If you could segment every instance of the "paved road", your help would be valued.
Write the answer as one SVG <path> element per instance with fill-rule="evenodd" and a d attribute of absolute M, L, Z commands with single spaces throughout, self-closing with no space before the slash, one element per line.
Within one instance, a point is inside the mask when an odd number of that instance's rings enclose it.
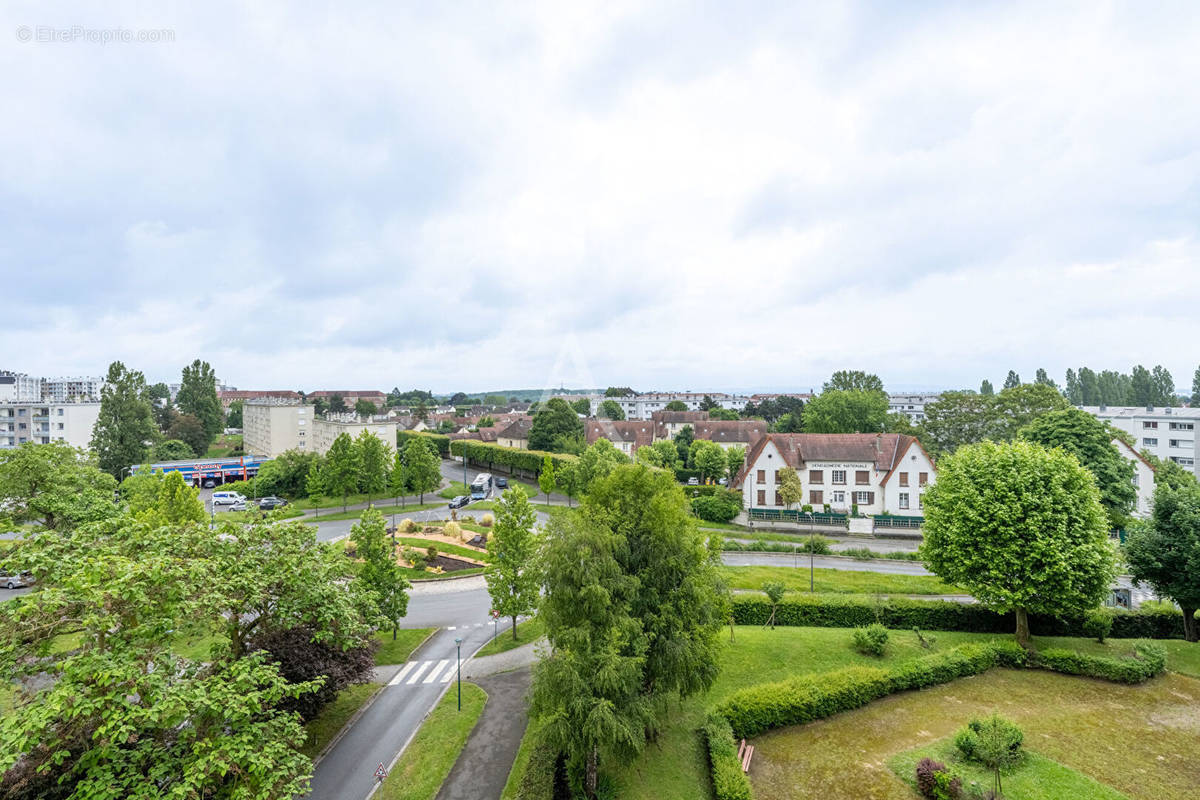
<path fill-rule="evenodd" d="M 817 556 L 812 558 L 812 565 L 819 568 L 883 573 L 892 574 L 927 575 L 931 574 L 922 563 L 917 562 L 883 559 L 855 559 L 844 557 Z M 726 552 L 722 554 L 723 564 L 730 566 L 779 566 L 807 568 L 810 563 L 808 554 L 792 554 L 744 552 Z"/>

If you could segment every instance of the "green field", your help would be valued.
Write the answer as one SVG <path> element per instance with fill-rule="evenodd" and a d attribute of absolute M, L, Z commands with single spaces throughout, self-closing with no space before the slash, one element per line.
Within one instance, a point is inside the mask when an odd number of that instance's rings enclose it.
<path fill-rule="evenodd" d="M 960 594 L 961 590 L 945 583 L 935 576 L 893 574 L 865 571 L 856 571 L 818 568 L 814 570 L 816 593 L 835 593 L 910 595 Z M 810 584 L 809 568 L 785 566 L 723 566 L 719 570 L 731 589 L 761 590 L 765 582 L 772 581 L 783 583 L 788 592 L 808 592 Z M 798 563 L 802 565 L 804 558 L 800 557 Z"/>
<path fill-rule="evenodd" d="M 436 629 L 432 628 L 425 628 L 411 629 L 401 628 L 395 632 L 395 640 L 391 631 L 381 631 L 376 633 L 376 638 L 380 643 L 380 647 L 375 656 L 375 665 L 392 665 L 405 663 L 413 651 L 429 637 Z"/>
<path fill-rule="evenodd" d="M 497 636 L 495 640 L 488 643 L 476 653 L 476 657 L 493 655 L 505 652 L 541 639 L 546 633 L 541 619 L 535 616 L 531 619 L 518 624 L 516 628 L 517 637 L 514 641 L 512 630 L 505 631 Z"/>
<path fill-rule="evenodd" d="M 464 483 L 460 481 L 451 481 L 448 486 L 437 492 L 439 496 L 449 500 L 455 497 L 470 494 L 470 488 Z"/>
<path fill-rule="evenodd" d="M 470 733 L 483 710 L 488 695 L 481 689 L 472 683 L 462 683 L 462 712 L 458 711 L 456 691 L 447 691 L 435 709 L 421 726 L 413 740 L 404 751 L 375 797 L 381 800 L 433 800 L 462 750 Z"/>
<path fill-rule="evenodd" d="M 424 550 L 430 546 L 436 547 L 438 553 L 450 556 L 459 556 L 477 561 L 488 561 L 489 557 L 486 550 L 481 550 L 463 545 L 452 544 L 436 540 L 410 536 L 401 536 L 396 539 L 397 545 L 401 547 L 406 546 Z"/>
<path fill-rule="evenodd" d="M 418 505 L 412 503 L 406 507 L 394 506 L 390 504 L 384 505 L 378 502 L 373 507 L 382 513 L 390 525 L 391 519 L 394 515 L 398 525 L 408 513 L 433 509 L 446 506 L 444 502 L 430 502 Z M 322 512 L 318 514 L 305 514 L 305 522 L 323 522 L 360 519 L 365 509 L 360 508 L 346 511 Z"/>
<path fill-rule="evenodd" d="M 387 497 L 389 496 L 359 494 L 355 493 L 347 496 L 345 500 L 346 505 L 352 505 L 369 502 L 373 503 L 381 510 L 385 507 L 390 508 L 404 498 Z M 315 504 L 313 498 L 300 498 L 293 501 L 294 507 L 304 510 L 323 509 L 341 509 L 344 500 L 340 497 L 327 497 L 321 496 L 319 500 L 319 505 Z M 421 507 L 435 507 L 446 504 L 432 501 L 438 495 L 433 492 L 429 492 L 424 495 L 424 502 L 419 505 L 410 501 L 407 506 L 408 511 Z M 400 511 L 405 510 L 405 506 L 399 505 Z M 415 498 L 419 502 L 422 498 Z"/>
<path fill-rule="evenodd" d="M 228 456 L 233 450 L 241 448 L 243 444 L 243 436 L 240 434 L 225 435 L 221 434 L 209 447 L 203 458 L 220 458 Z"/>

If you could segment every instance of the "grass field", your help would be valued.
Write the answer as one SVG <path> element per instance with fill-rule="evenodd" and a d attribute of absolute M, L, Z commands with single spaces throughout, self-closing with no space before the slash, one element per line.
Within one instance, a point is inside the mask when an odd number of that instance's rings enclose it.
<path fill-rule="evenodd" d="M 215 516 L 216 522 L 252 522 L 261 518 L 272 519 L 288 519 L 302 516 L 302 512 L 290 505 L 281 509 L 268 512 L 263 512 L 256 508 L 251 508 L 251 503 L 247 502 L 247 511 L 218 511 Z"/>
<path fill-rule="evenodd" d="M 470 488 L 464 483 L 460 481 L 451 481 L 448 486 L 437 492 L 439 496 L 448 500 L 452 499 L 457 496 L 466 495 L 470 495 Z"/>
<path fill-rule="evenodd" d="M 321 496 L 319 500 L 319 505 L 314 504 L 313 498 L 302 498 L 294 500 L 292 506 L 303 510 L 324 509 L 328 508 L 340 510 L 343 504 L 342 497 L 327 497 Z M 373 502 L 381 511 L 385 506 L 389 508 L 397 501 L 403 498 L 383 497 L 378 494 L 370 496 L 363 494 L 351 494 L 346 497 L 346 505 Z M 407 507 L 409 511 L 419 507 L 435 507 L 446 504 L 441 502 L 433 502 L 438 497 L 436 493 L 429 492 L 424 495 L 424 503 L 419 496 L 410 497 L 414 502 L 409 502 Z M 405 507 L 401 506 L 402 512 Z"/>
<path fill-rule="evenodd" d="M 243 436 L 240 434 L 232 434 L 230 435 L 220 435 L 209 447 L 203 458 L 219 458 L 227 456 L 235 449 L 240 448 L 243 444 Z"/>
<path fill-rule="evenodd" d="M 476 657 L 493 655 L 505 652 L 541 639 L 546 633 L 541 619 L 535 616 L 531 619 L 519 623 L 516 628 L 517 639 L 514 640 L 512 629 L 501 633 L 495 640 L 488 643 L 476 653 Z"/>
<path fill-rule="evenodd" d="M 418 731 L 414 739 L 405 750 L 376 795 L 379 800 L 433 800 L 460 753 L 470 733 L 483 710 L 487 697 L 483 690 L 471 683 L 462 683 L 463 707 L 461 713 L 457 709 L 457 700 L 455 691 L 448 691 Z"/>
<path fill-rule="evenodd" d="M 962 593 L 959 589 L 943 582 L 935 576 L 891 574 L 885 573 L 817 568 L 815 572 L 815 591 L 830 593 L 929 595 Z M 789 592 L 808 592 L 810 584 L 809 570 L 805 568 L 764 566 L 722 566 L 721 573 L 731 589 L 761 590 L 764 583 L 772 581 L 783 583 Z"/>
<path fill-rule="evenodd" d="M 383 685 L 379 683 L 369 683 L 351 686 L 341 691 L 335 699 L 321 710 L 317 717 L 304 725 L 308 736 L 300 751 L 314 759 L 340 730 L 354 713 Z"/>
<path fill-rule="evenodd" d="M 402 628 L 396 632 L 394 641 L 392 631 L 381 631 L 376 633 L 376 638 L 381 645 L 375 656 L 375 665 L 387 665 L 402 664 L 406 662 L 413 651 L 437 629 L 430 628 L 406 629 Z"/>
<path fill-rule="evenodd" d="M 394 514 L 398 523 L 404 519 L 406 514 L 421 511 L 444 507 L 445 502 L 430 502 L 423 504 L 410 504 L 406 507 L 386 505 L 377 502 L 374 507 L 385 516 L 390 524 L 391 518 Z M 322 512 L 318 515 L 309 514 L 305 516 L 306 521 L 319 522 L 346 520 L 359 520 L 364 512 L 364 509 L 354 509 L 344 512 L 340 511 Z"/>
<path fill-rule="evenodd" d="M 528 766 L 529 758 L 536 740 L 537 731 L 539 727 L 535 720 L 530 720 L 527 727 L 501 796 L 501 800 L 516 800 L 517 794 Z"/>

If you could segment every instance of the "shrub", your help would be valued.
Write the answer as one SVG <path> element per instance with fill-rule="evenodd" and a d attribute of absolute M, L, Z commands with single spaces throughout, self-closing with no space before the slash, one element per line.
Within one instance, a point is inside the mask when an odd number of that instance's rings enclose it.
<path fill-rule="evenodd" d="M 945 764 L 938 762 L 927 757 L 921 759 L 916 766 L 916 780 L 918 792 L 925 798 L 932 798 L 935 785 L 935 774 L 946 770 Z"/>
<path fill-rule="evenodd" d="M 1094 609 L 1085 614 L 1082 625 L 1083 630 L 1088 636 L 1096 639 L 1099 643 L 1103 643 L 1112 630 L 1113 620 L 1111 613 L 1102 609 Z"/>
<path fill-rule="evenodd" d="M 452 538 L 462 539 L 464 537 L 465 531 L 457 522 L 449 521 L 444 526 L 442 530 L 443 535 Z"/>
<path fill-rule="evenodd" d="M 716 800 L 751 800 L 751 791 L 749 782 L 738 761 L 734 736 L 728 720 L 718 714 L 710 713 L 701 730 L 708 747 L 710 770 Z"/>
<path fill-rule="evenodd" d="M 401 555 L 404 560 L 409 563 L 412 568 L 419 571 L 425 570 L 427 565 L 427 559 L 425 553 L 415 548 L 406 546 L 402 548 Z"/>
<path fill-rule="evenodd" d="M 705 495 L 698 496 L 691 501 L 692 511 L 702 520 L 725 523 L 733 520 L 742 509 L 742 498 L 739 492 L 722 489 Z M 720 487 L 711 487 L 715 489 Z"/>
<path fill-rule="evenodd" d="M 811 536 L 804 539 L 800 545 L 795 549 L 802 553 L 811 553 L 819 555 L 827 555 L 832 552 L 831 547 L 833 540 L 822 536 Z"/>
<path fill-rule="evenodd" d="M 495 519 L 494 515 L 491 513 L 485 513 L 480 519 L 479 524 L 484 527 L 490 528 L 494 525 Z"/>
<path fill-rule="evenodd" d="M 400 527 L 401 532 L 410 533 L 417 531 L 419 527 L 412 519 L 405 519 L 401 521 L 399 528 Z"/>
<path fill-rule="evenodd" d="M 540 737 L 531 750 L 526 768 L 516 795 L 517 800 L 552 800 L 555 794 L 556 774 L 560 758 L 559 751 Z"/>
<path fill-rule="evenodd" d="M 873 623 L 865 627 L 856 628 L 853 633 L 853 645 L 856 650 L 865 655 L 883 656 L 888 640 L 888 629 L 881 624 Z"/>
<path fill-rule="evenodd" d="M 964 758 L 992 767 L 997 760 L 1001 766 L 1014 763 L 1019 759 L 1024 734 L 1017 725 L 993 712 L 991 717 L 983 719 L 973 719 L 955 735 L 954 744 Z"/>
<path fill-rule="evenodd" d="M 436 546 L 431 545 L 426 548 L 426 560 L 428 564 L 432 564 L 438 556 L 438 551 Z"/>
<path fill-rule="evenodd" d="M 1161 673 L 1165 669 L 1166 651 L 1162 646 L 1151 642 L 1140 642 L 1134 645 L 1134 657 L 1116 658 L 1089 655 L 1066 649 L 1052 648 L 1038 653 L 1039 665 L 1057 672 L 1092 677 L 1129 684 L 1141 683 Z"/>
<path fill-rule="evenodd" d="M 353 558 L 357 558 L 356 546 L 355 542 L 351 539 L 348 538 L 343 541 L 343 548 L 344 554 L 348 557 Z"/>

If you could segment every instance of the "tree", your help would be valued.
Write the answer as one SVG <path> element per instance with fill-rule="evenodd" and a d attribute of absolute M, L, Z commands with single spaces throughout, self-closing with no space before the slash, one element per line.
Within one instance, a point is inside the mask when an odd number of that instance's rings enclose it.
<path fill-rule="evenodd" d="M 491 559 L 484 572 L 493 609 L 501 615 L 511 618 L 513 639 L 517 639 L 517 616 L 533 613 L 539 597 L 540 575 L 538 567 L 538 539 L 534 531 L 536 515 L 526 493 L 518 487 L 506 490 L 497 504 L 493 530 L 486 545 Z"/>
<path fill-rule="evenodd" d="M 1015 387 L 1002 390 L 995 398 L 996 402 L 990 437 L 997 440 L 1009 440 L 1015 438 L 1019 430 L 1047 412 L 1066 409 L 1070 407 L 1065 398 L 1052 386 L 1033 384 L 1021 384 Z"/>
<path fill-rule="evenodd" d="M 1141 406 L 1155 405 L 1155 388 L 1153 378 L 1150 371 L 1139 363 L 1133 367 L 1130 374 L 1132 393 L 1132 404 Z"/>
<path fill-rule="evenodd" d="M 411 474 L 405 459 L 405 450 L 397 447 L 389 477 L 388 490 L 394 498 L 399 498 L 399 502 L 403 505 L 407 494 L 411 489 Z"/>
<path fill-rule="evenodd" d="M 923 555 L 926 566 L 945 581 L 964 588 L 983 604 L 999 612 L 1015 612 L 1017 642 L 1029 648 L 1029 613 L 1061 614 L 1086 610 L 1101 604 L 1116 574 L 1115 552 L 1108 542 L 1104 510 L 1092 475 L 1070 454 L 1060 449 L 1050 450 L 1029 441 L 1005 443 L 987 442 L 966 446 L 939 461 L 938 481 L 926 490 Z"/>
<path fill-rule="evenodd" d="M 1074 407 L 1046 413 L 1021 430 L 1021 437 L 1049 448 L 1059 447 L 1075 456 L 1094 476 L 1100 490 L 1101 502 L 1107 514 L 1109 528 L 1113 530 L 1125 527 L 1138 496 L 1133 481 L 1134 471 L 1133 464 L 1124 458 L 1112 443 L 1113 435 L 1108 427 L 1090 414 Z"/>
<path fill-rule="evenodd" d="M 1087 406 L 1096 406 L 1109 403 L 1117 404 L 1116 402 L 1102 395 L 1098 377 L 1092 369 L 1085 367 L 1080 367 L 1078 374 L 1080 386 L 1080 404 Z"/>
<path fill-rule="evenodd" d="M 617 467 L 622 464 L 629 463 L 629 459 L 621 452 L 606 438 L 601 437 L 581 454 L 576 462 L 581 491 L 586 494 L 593 482 L 608 475 Z"/>
<path fill-rule="evenodd" d="M 1044 368 L 1037 368 L 1035 376 L 1035 384 L 1048 386 L 1057 388 L 1057 384 L 1050 378 Z"/>
<path fill-rule="evenodd" d="M 425 422 L 428 418 L 428 409 L 424 400 L 420 400 L 413 410 L 414 416 L 420 421 Z"/>
<path fill-rule="evenodd" d="M 551 458 L 548 454 L 544 459 L 538 475 L 538 485 L 546 495 L 546 504 L 549 505 L 549 496 L 555 485 L 555 477 L 553 463 Z"/>
<path fill-rule="evenodd" d="M 1189 405 L 1193 407 L 1200 407 L 1200 366 L 1198 366 L 1194 373 L 1192 387 L 1192 392 Z"/>
<path fill-rule="evenodd" d="M 1169 371 L 1161 365 L 1156 365 L 1152 370 L 1153 404 L 1163 406 L 1175 406 L 1179 404 L 1175 392 L 1175 387 L 1173 377 Z"/>
<path fill-rule="evenodd" d="M 1065 381 L 1065 395 L 1070 403 L 1075 406 L 1083 405 L 1083 396 L 1080 381 L 1073 369 L 1068 368 L 1066 372 Z"/>
<path fill-rule="evenodd" d="M 692 442 L 695 440 L 694 430 L 691 425 L 684 425 L 673 438 L 676 447 L 679 465 L 682 467 L 690 466 L 690 450 Z"/>
<path fill-rule="evenodd" d="M 262 464 L 255 479 L 262 495 L 276 495 L 293 499 L 307 497 L 307 479 L 313 463 L 320 461 L 320 456 L 313 452 L 290 449 Z"/>
<path fill-rule="evenodd" d="M 994 388 L 992 383 L 988 379 L 984 379 L 981 384 L 980 390 L 979 394 L 983 396 L 994 396 Z"/>
<path fill-rule="evenodd" d="M 358 465 L 357 490 L 368 495 L 369 501 L 375 493 L 382 493 L 387 488 L 388 482 L 389 453 L 387 445 L 371 431 L 364 428 L 355 439 Z"/>
<path fill-rule="evenodd" d="M 398 565 L 391 545 L 388 541 L 385 521 L 381 513 L 372 506 L 363 512 L 358 523 L 351 528 L 350 537 L 354 543 L 357 556 L 364 562 L 357 578 L 374 599 L 378 615 L 389 623 L 395 641 L 399 621 L 407 612 L 408 597 L 407 592 L 411 585 L 404 577 L 402 568 Z"/>
<path fill-rule="evenodd" d="M 347 411 L 348 407 L 343 397 L 339 394 L 335 393 L 329 397 L 329 413 L 343 413 Z"/>
<path fill-rule="evenodd" d="M 177 526 L 204 521 L 207 515 L 204 504 L 200 501 L 198 491 L 186 483 L 179 471 L 150 473 L 143 471 L 128 477 L 120 484 L 120 492 L 126 503 L 128 513 L 140 522 L 157 526 Z"/>
<path fill-rule="evenodd" d="M 712 479 L 714 480 L 724 475 L 727 471 L 728 463 L 724 450 L 715 442 L 704 440 L 695 440 L 690 448 L 690 460 L 696 470 L 700 471 L 702 480 Z"/>
<path fill-rule="evenodd" d="M 313 402 L 315 416 L 323 416 L 327 414 L 329 410 L 329 404 L 327 400 L 321 397 L 316 397 Z"/>
<path fill-rule="evenodd" d="M 324 486 L 323 475 L 324 461 L 318 457 L 310 463 L 308 472 L 305 478 L 305 491 L 307 495 L 313 502 L 314 508 L 318 509 L 317 513 L 319 514 L 320 502 L 320 497 L 326 494 Z"/>
<path fill-rule="evenodd" d="M 786 507 L 790 508 L 799 504 L 803 499 L 802 483 L 794 468 L 785 466 L 778 471 L 778 485 L 775 492 L 783 501 Z"/>
<path fill-rule="evenodd" d="M 830 389 L 815 397 L 805 406 L 803 420 L 804 432 L 815 433 L 859 433 L 882 432 L 888 411 L 888 398 L 883 393 L 871 391 Z"/>
<path fill-rule="evenodd" d="M 746 455 L 746 448 L 741 445 L 736 445 L 726 449 L 728 486 L 732 487 L 737 475 L 743 467 Z"/>
<path fill-rule="evenodd" d="M 405 462 L 409 478 L 410 489 L 419 495 L 419 503 L 423 503 L 423 495 L 434 490 L 441 484 L 441 476 L 439 459 L 421 439 L 413 438 L 405 445 Z"/>
<path fill-rule="evenodd" d="M 225 416 L 217 394 L 215 373 L 209 363 L 196 359 L 192 364 L 183 368 L 181 386 L 176 398 L 176 403 L 182 413 L 192 415 L 201 421 L 207 439 L 202 448 L 194 448 L 198 453 L 204 452 L 223 430 Z"/>
<path fill-rule="evenodd" d="M 243 428 L 243 415 L 244 403 L 240 400 L 235 400 L 230 403 L 229 410 L 225 420 L 226 427 L 233 428 Z"/>
<path fill-rule="evenodd" d="M 180 439 L 167 439 L 155 445 L 152 454 L 155 461 L 171 461 L 191 459 L 195 458 L 195 453 L 190 445 Z"/>
<path fill-rule="evenodd" d="M 581 446 L 584 438 L 584 425 L 574 410 L 561 398 L 552 398 L 534 414 L 528 437 L 528 449 L 555 452 L 568 452 Z"/>
<path fill-rule="evenodd" d="M 378 409 L 372 401 L 359 398 L 355 404 L 355 413 L 361 417 L 369 417 L 375 415 Z"/>
<path fill-rule="evenodd" d="M 101 393 L 101 407 L 89 447 L 97 454 L 99 467 L 115 478 L 120 478 L 122 470 L 145 461 L 156 430 L 146 390 L 145 378 L 141 372 L 129 370 L 120 361 L 110 364 Z"/>
<path fill-rule="evenodd" d="M 736 411 L 732 409 L 718 408 L 714 408 L 709 411 L 709 418 L 713 420 L 735 421 L 741 418 L 740 414 Z"/>
<path fill-rule="evenodd" d="M 774 581 L 768 581 L 763 584 L 762 591 L 766 594 L 771 605 L 771 612 L 768 623 L 773 631 L 775 628 L 775 623 L 777 607 L 782 600 L 787 589 L 783 583 Z"/>
<path fill-rule="evenodd" d="M 348 495 L 357 490 L 360 473 L 360 453 L 349 433 L 341 433 L 335 439 L 325 456 L 325 461 L 321 473 L 321 481 L 324 492 L 334 496 L 340 495 L 343 500 L 343 512 L 346 508 Z"/>
<path fill-rule="evenodd" d="M 609 399 L 605 399 L 600 405 L 598 409 L 598 416 L 604 418 L 617 421 L 625 420 L 626 416 L 620 405 L 615 400 Z"/>
<path fill-rule="evenodd" d="M 560 491 L 568 497 L 568 503 L 570 507 L 572 499 L 580 494 L 583 488 L 581 480 L 581 474 L 578 462 L 570 462 L 560 465 L 555 474 L 556 484 Z"/>
<path fill-rule="evenodd" d="M 148 400 L 155 404 L 169 404 L 170 398 L 170 390 L 166 383 L 158 382 L 147 387 L 146 394 Z"/>
<path fill-rule="evenodd" d="M 897 433 L 921 438 L 922 432 L 920 428 L 912 422 L 908 415 L 902 412 L 888 412 L 885 418 L 884 428 L 884 432 L 893 433 Z"/>
<path fill-rule="evenodd" d="M 884 393 L 884 386 L 881 380 L 877 375 L 858 370 L 841 370 L 833 373 L 830 379 L 823 385 L 823 392 L 832 390 L 841 391 L 852 391 Z"/>
<path fill-rule="evenodd" d="M 1021 385 L 1021 381 L 1019 376 L 1015 371 L 1011 370 L 1007 374 L 1003 387 L 1005 389 L 1010 389 Z"/>
<path fill-rule="evenodd" d="M 448 398 L 447 403 L 449 405 L 457 406 L 468 403 L 470 399 L 466 393 L 460 391 L 455 393 Z"/>
<path fill-rule="evenodd" d="M 176 416 L 167 434 L 170 438 L 184 442 L 198 457 L 203 457 L 207 450 L 212 440 L 205 431 L 202 421 L 191 413 L 183 413 Z"/>
<path fill-rule="evenodd" d="M 663 410 L 675 412 L 688 410 L 687 406 L 683 401 L 677 400 L 673 400 L 668 402 Z"/>
<path fill-rule="evenodd" d="M 26 442 L 15 448 L 0 451 L 0 519 L 7 517 L 15 524 L 34 523 L 48 530 L 71 530 L 82 524 L 110 518 L 114 515 L 113 494 L 118 485 L 112 476 L 100 470 L 93 458 L 63 442 L 36 444 Z"/>
<path fill-rule="evenodd" d="M 705 394 L 699 404 L 699 410 L 706 411 L 711 411 L 721 407 L 719 403 L 713 399 L 710 395 Z"/>
<path fill-rule="evenodd" d="M 798 415 L 791 413 L 785 413 L 771 426 L 773 431 L 783 433 L 797 433 L 803 431 L 803 419 Z"/>
<path fill-rule="evenodd" d="M 635 395 L 636 393 L 631 387 L 608 387 L 605 392 L 605 397 L 622 397 Z"/>
<path fill-rule="evenodd" d="M 582 397 L 570 403 L 571 408 L 578 414 L 586 416 L 590 415 L 590 400 L 586 397 Z"/>
<path fill-rule="evenodd" d="M 1168 597 L 1182 608 L 1185 639 L 1190 642 L 1198 641 L 1198 626 L 1195 616 L 1200 604 L 1200 486 L 1193 481 L 1175 488 L 1160 482 L 1156 489 L 1152 516 L 1149 521 L 1132 527 L 1125 546 L 1125 555 L 1133 580 L 1150 584 L 1159 596 Z"/>

